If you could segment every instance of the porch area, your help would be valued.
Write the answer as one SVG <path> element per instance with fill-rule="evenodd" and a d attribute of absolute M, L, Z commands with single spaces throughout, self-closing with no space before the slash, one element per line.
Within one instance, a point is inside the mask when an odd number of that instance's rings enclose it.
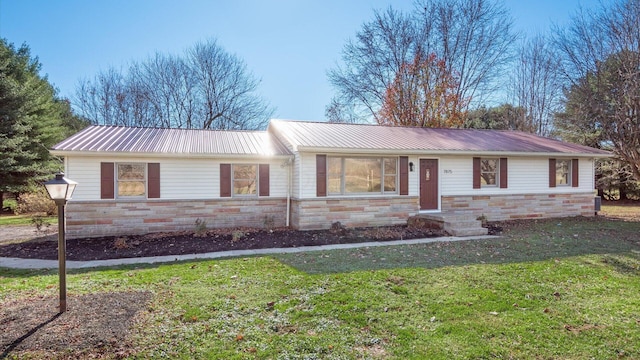
<path fill-rule="evenodd" d="M 463 212 L 446 211 L 438 213 L 432 213 L 418 214 L 409 218 L 407 223 L 411 226 L 415 226 L 427 228 L 442 229 L 451 235 L 460 237 L 486 235 L 488 234 L 488 229 L 482 226 L 482 221 L 478 219 L 479 215 L 469 212 Z"/>

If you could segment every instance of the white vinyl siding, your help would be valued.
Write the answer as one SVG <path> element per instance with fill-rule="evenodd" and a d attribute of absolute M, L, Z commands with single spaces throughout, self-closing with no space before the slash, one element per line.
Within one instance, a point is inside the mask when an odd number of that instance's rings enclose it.
<path fill-rule="evenodd" d="M 478 189 L 473 189 L 472 156 L 447 156 L 441 158 L 440 164 L 441 186 L 441 196 L 485 194 L 529 194 L 552 193 L 581 192 L 590 192 L 594 190 L 593 161 L 585 158 L 579 160 L 579 187 L 575 188 L 570 187 L 549 188 L 549 157 L 514 157 L 508 156 L 508 172 L 509 184 L 508 188 L 491 187 Z"/>
<path fill-rule="evenodd" d="M 73 200 L 100 200 L 100 162 L 107 162 L 120 163 L 153 162 L 160 163 L 160 199 L 175 200 L 202 199 L 218 199 L 220 194 L 220 163 L 249 164 L 270 164 L 270 197 L 287 197 L 288 166 L 280 166 L 285 162 L 281 159 L 271 160 L 258 158 L 250 159 L 239 158 L 211 159 L 198 159 L 143 157 L 67 157 L 65 176 L 79 183 L 73 195 Z"/>

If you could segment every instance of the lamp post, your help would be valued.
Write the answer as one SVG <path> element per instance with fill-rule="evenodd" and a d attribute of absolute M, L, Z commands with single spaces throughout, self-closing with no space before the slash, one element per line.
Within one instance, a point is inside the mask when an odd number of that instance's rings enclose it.
<path fill-rule="evenodd" d="M 56 203 L 58 212 L 58 248 L 59 270 L 59 299 L 60 303 L 59 308 L 60 313 L 66 312 L 67 308 L 66 303 L 66 250 L 65 227 L 65 216 L 64 211 L 66 203 L 71 197 L 76 186 L 77 182 L 68 179 L 64 177 L 64 173 L 55 174 L 55 178 L 44 183 L 44 185 L 49 195 Z"/>

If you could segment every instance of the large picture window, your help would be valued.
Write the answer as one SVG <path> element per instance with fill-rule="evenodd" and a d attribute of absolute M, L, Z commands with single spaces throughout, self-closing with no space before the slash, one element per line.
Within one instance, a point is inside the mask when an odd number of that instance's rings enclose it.
<path fill-rule="evenodd" d="M 117 197 L 144 197 L 146 194 L 146 163 L 119 163 L 117 166 Z"/>
<path fill-rule="evenodd" d="M 389 193 L 397 193 L 397 188 L 398 162 L 397 158 L 348 157 L 327 157 L 327 185 L 328 193 L 333 195 L 346 194 Z"/>
<path fill-rule="evenodd" d="M 257 196 L 257 165 L 233 164 L 233 195 Z"/>

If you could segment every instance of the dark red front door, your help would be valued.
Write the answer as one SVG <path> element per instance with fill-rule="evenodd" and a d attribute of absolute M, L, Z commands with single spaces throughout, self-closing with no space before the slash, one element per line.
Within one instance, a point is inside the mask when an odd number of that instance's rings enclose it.
<path fill-rule="evenodd" d="M 438 205 L 439 192 L 438 189 L 438 159 L 420 159 L 420 210 L 438 210 Z"/>

